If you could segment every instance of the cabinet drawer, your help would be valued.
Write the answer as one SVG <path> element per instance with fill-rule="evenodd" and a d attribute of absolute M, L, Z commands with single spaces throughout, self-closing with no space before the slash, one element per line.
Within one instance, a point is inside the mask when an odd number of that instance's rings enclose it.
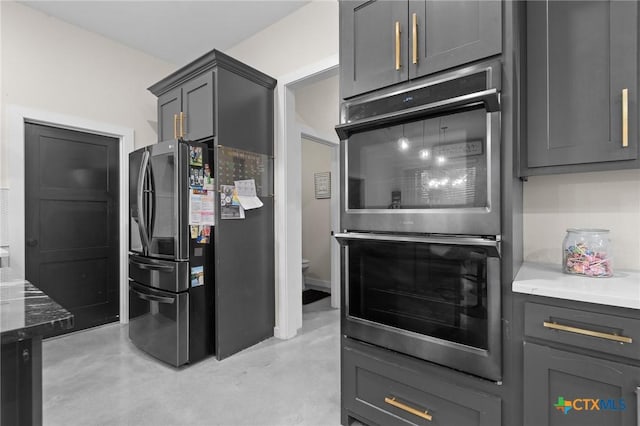
<path fill-rule="evenodd" d="M 566 344 L 633 359 L 640 359 L 640 319 L 631 318 L 588 311 L 539 304 L 530 302 L 525 304 L 525 336 Z"/>
<path fill-rule="evenodd" d="M 373 424 L 385 425 L 457 425 L 493 426 L 501 424 L 501 401 L 498 397 L 457 385 L 437 377 L 433 377 L 399 365 L 403 361 L 394 362 L 392 354 L 387 361 L 345 346 L 342 359 L 343 379 L 343 407 L 349 412 Z"/>

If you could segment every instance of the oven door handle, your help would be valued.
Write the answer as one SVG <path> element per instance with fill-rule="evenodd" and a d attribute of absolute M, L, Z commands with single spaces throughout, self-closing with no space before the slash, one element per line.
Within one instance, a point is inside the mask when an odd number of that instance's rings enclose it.
<path fill-rule="evenodd" d="M 407 120 L 445 112 L 465 107 L 470 107 L 483 104 L 487 112 L 495 112 L 500 110 L 500 99 L 498 90 L 494 88 L 427 104 L 362 119 L 338 125 L 334 128 L 341 140 L 347 139 L 352 133 L 364 130 L 368 130 L 372 128 L 385 126 L 393 123 L 399 120 Z"/>
<path fill-rule="evenodd" d="M 374 241 L 395 242 L 403 242 L 437 244 L 459 245 L 472 246 L 481 246 L 491 249 L 493 257 L 501 257 L 501 241 L 479 237 L 438 237 L 403 235 L 395 235 L 346 232 L 348 233 L 335 233 L 334 236 L 341 245 L 346 245 L 347 241 L 356 240 Z"/>

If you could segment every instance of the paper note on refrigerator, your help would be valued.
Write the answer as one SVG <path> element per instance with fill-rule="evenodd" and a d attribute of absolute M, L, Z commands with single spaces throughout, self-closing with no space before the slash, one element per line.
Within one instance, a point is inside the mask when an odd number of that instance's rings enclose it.
<path fill-rule="evenodd" d="M 235 186 L 237 190 L 238 198 L 242 207 L 246 210 L 254 209 L 259 208 L 263 206 L 263 204 L 257 196 L 255 183 L 255 179 L 249 179 L 247 180 L 239 180 L 234 182 Z"/>

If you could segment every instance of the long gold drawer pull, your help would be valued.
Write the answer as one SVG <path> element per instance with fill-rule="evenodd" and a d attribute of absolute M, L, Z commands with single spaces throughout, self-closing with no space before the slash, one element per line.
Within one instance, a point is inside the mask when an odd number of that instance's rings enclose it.
<path fill-rule="evenodd" d="M 628 88 L 622 89 L 622 147 L 627 148 L 628 146 L 628 92 Z"/>
<path fill-rule="evenodd" d="M 177 126 L 178 115 L 176 114 L 174 114 L 173 129 L 174 127 L 174 139 L 176 140 L 178 139 Z"/>
<path fill-rule="evenodd" d="M 400 70 L 401 66 L 401 58 L 400 53 L 401 43 L 400 36 L 401 38 L 400 23 L 401 22 L 397 21 L 395 23 L 395 68 L 396 70 Z"/>
<path fill-rule="evenodd" d="M 432 416 L 426 410 L 422 411 L 409 406 L 401 402 L 397 401 L 395 397 L 385 397 L 385 403 L 387 403 L 402 410 L 427 420 L 428 421 L 432 421 Z"/>
<path fill-rule="evenodd" d="M 412 46 L 412 60 L 413 64 L 417 64 L 418 60 L 418 52 L 417 45 L 418 41 L 417 34 L 417 14 L 413 12 L 412 17 L 412 37 L 413 41 Z"/>
<path fill-rule="evenodd" d="M 185 135 L 184 123 L 186 115 L 185 116 L 184 112 L 180 112 L 180 117 L 179 115 L 180 123 L 180 135 L 179 133 L 180 139 L 183 139 Z"/>
<path fill-rule="evenodd" d="M 591 330 L 574 327 L 555 323 L 556 322 L 548 322 L 544 321 L 542 325 L 546 328 L 562 331 L 584 335 L 594 337 L 610 340 L 623 343 L 627 343 L 631 344 L 633 342 L 632 338 L 608 333 L 599 332 Z"/>

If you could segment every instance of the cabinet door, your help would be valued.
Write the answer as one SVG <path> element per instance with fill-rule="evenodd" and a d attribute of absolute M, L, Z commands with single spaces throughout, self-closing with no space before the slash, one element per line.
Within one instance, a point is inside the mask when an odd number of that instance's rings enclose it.
<path fill-rule="evenodd" d="M 637 90 L 638 6 L 636 1 L 535 1 L 527 3 L 527 137 L 528 167 L 558 166 L 622 160 L 632 160 L 638 157 L 637 108 Z M 623 146 L 622 89 L 628 89 L 628 147 Z"/>
<path fill-rule="evenodd" d="M 195 141 L 214 136 L 214 95 L 213 72 L 208 72 L 188 81 L 182 87 L 182 110 L 184 114 L 183 124 L 184 140 Z"/>
<path fill-rule="evenodd" d="M 340 76 L 342 97 L 346 98 L 407 80 L 408 76 L 407 48 L 409 29 L 407 23 L 408 1 L 353 1 L 345 0 L 340 3 Z"/>
<path fill-rule="evenodd" d="M 157 105 L 158 115 L 158 121 L 157 125 L 158 133 L 158 142 L 166 140 L 171 140 L 176 138 L 176 118 L 181 110 L 181 88 L 178 87 L 158 97 Z"/>
<path fill-rule="evenodd" d="M 410 79 L 461 65 L 500 53 L 502 49 L 502 7 L 500 1 L 488 0 L 437 1 L 411 0 L 409 7 L 409 29 L 410 46 L 409 59 Z M 414 21 L 416 29 L 414 37 Z"/>
<path fill-rule="evenodd" d="M 623 426 L 636 425 L 638 404 L 637 400 L 640 383 L 640 367 L 623 364 L 588 356 L 573 353 L 525 342 L 524 347 L 524 426 L 588 426 L 592 425 Z"/>

